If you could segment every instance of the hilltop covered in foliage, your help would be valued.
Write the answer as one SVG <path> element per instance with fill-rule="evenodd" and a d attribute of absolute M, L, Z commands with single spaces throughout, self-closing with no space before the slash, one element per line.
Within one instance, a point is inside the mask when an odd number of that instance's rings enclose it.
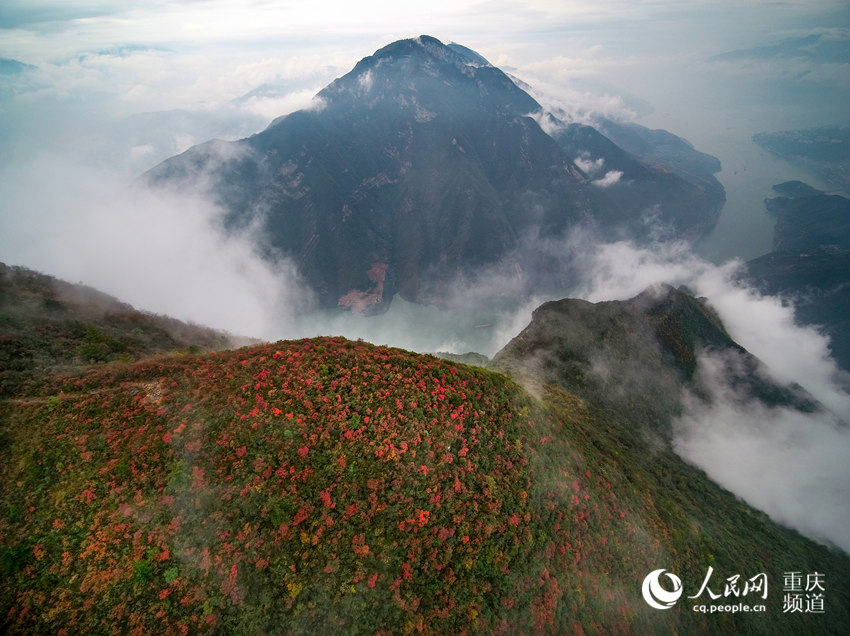
<path fill-rule="evenodd" d="M 318 338 L 197 356 L 192 354 L 94 366 L 85 373 L 55 377 L 2 402 L 0 426 L 0 625 L 5 633 L 240 633 L 641 633 L 711 631 L 715 633 L 839 633 L 849 620 L 850 560 L 773 524 L 670 454 L 569 393 L 548 386 L 535 398 L 502 375 L 427 356 L 336 338 Z M 663 566 L 697 586 L 711 564 L 721 590 L 725 577 L 766 572 L 774 586 L 784 570 L 826 573 L 829 588 L 825 615 L 783 614 L 779 589 L 771 587 L 767 614 L 700 615 L 686 602 L 668 611 L 653 610 L 641 599 L 640 584 L 647 573 Z"/>

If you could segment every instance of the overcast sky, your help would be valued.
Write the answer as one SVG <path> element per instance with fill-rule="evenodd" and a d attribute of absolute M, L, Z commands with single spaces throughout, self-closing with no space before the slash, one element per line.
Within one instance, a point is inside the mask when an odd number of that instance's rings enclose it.
<path fill-rule="evenodd" d="M 0 7 L 0 56 L 39 66 L 28 88 L 40 98 L 86 99 L 117 113 L 174 108 L 214 107 L 241 96 L 262 83 L 274 80 L 314 80 L 319 88 L 329 73 L 346 72 L 358 59 L 394 40 L 426 33 L 470 46 L 499 66 L 516 69 L 516 73 L 564 87 L 577 77 L 622 82 L 612 89 L 641 91 L 641 84 L 663 83 L 663 70 L 698 65 L 714 54 L 775 43 L 789 37 L 830 29 L 837 35 L 849 25 L 846 1 L 802 0 L 787 2 L 712 0 L 613 0 L 577 1 L 435 0 L 426 3 L 373 0 L 366 2 L 305 2 L 213 0 L 78 1 L 4 0 Z M 655 97 L 652 86 L 645 86 L 646 96 Z M 783 72 L 779 66 L 759 73 Z"/>

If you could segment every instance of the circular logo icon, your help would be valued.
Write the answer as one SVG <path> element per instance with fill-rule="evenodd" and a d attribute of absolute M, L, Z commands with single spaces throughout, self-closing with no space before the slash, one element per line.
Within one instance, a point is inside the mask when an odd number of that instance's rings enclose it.
<path fill-rule="evenodd" d="M 666 575 L 673 584 L 673 591 L 666 590 L 661 586 L 660 579 L 661 575 L 665 573 L 666 569 L 658 569 L 648 574 L 643 581 L 642 588 L 642 593 L 645 601 L 652 607 L 661 610 L 665 610 L 671 608 L 681 596 L 683 592 L 681 579 L 676 575 L 668 572 Z"/>

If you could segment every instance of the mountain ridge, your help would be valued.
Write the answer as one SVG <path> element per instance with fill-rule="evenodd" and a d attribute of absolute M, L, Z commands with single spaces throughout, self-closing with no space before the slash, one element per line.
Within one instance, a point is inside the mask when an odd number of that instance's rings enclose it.
<path fill-rule="evenodd" d="M 786 406 L 808 413 L 821 411 L 823 407 L 801 386 L 777 384 L 763 364 L 732 339 L 709 304 L 669 285 L 659 285 L 627 300 L 593 303 L 577 299 L 566 299 L 544 303 L 534 311 L 531 322 L 489 362 L 490 368 L 503 371 L 520 382 L 558 386 L 669 442 L 672 437 L 671 422 L 681 412 L 686 390 L 707 400 L 712 392 L 700 383 L 697 361 L 706 353 L 721 354 L 726 379 L 744 398 L 757 400 L 769 407 Z"/>
<path fill-rule="evenodd" d="M 10 395 L 24 387 L 36 385 L 44 375 L 82 364 L 137 360 L 157 354 L 176 351 L 197 352 L 224 349 L 252 342 L 252 339 L 142 311 L 97 290 L 80 284 L 73 284 L 26 268 L 10 266 L 0 263 L 0 396 Z"/>

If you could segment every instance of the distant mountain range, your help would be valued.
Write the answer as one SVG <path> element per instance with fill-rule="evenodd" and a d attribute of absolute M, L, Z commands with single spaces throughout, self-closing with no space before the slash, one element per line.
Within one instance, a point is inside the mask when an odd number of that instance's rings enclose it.
<path fill-rule="evenodd" d="M 827 33 L 817 33 L 798 37 L 791 37 L 783 39 L 774 44 L 746 49 L 739 49 L 714 56 L 708 59 L 713 62 L 724 62 L 746 60 L 770 60 L 799 58 L 828 63 L 844 64 L 850 56 L 850 41 L 845 37 L 833 37 Z"/>
<path fill-rule="evenodd" d="M 726 197 L 714 175 L 720 164 L 668 133 L 606 122 L 603 130 L 623 143 L 622 148 L 594 128 L 560 122 L 500 70 L 469 49 L 424 36 L 389 44 L 318 93 L 315 107 L 278 118 L 263 132 L 237 142 L 208 141 L 160 164 L 145 175 L 146 182 L 164 187 L 208 187 L 225 210 L 229 228 L 259 224 L 268 251 L 292 256 L 323 307 L 342 307 L 366 313 L 384 312 L 395 294 L 418 303 L 444 304 L 457 280 L 470 280 L 492 267 L 522 278 L 527 293 L 564 288 L 572 280 L 567 254 L 556 262 L 533 247 L 538 238 L 558 238 L 581 226 L 601 238 L 631 238 L 637 240 L 696 239 L 713 226 Z"/>
<path fill-rule="evenodd" d="M 850 126 L 830 126 L 799 130 L 792 130 L 768 133 L 759 133 L 753 136 L 753 141 L 766 150 L 788 161 L 801 164 L 812 168 L 835 190 L 846 195 L 850 192 Z"/>

